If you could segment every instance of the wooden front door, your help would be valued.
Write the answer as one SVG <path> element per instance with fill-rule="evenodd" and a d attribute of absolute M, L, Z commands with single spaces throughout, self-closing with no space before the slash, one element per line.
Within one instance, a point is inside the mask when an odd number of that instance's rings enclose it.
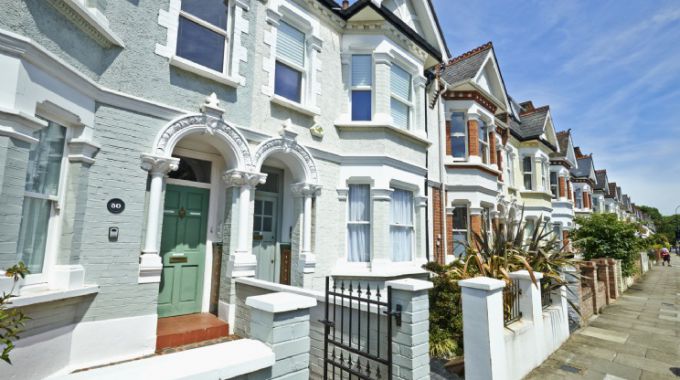
<path fill-rule="evenodd" d="M 163 268 L 159 293 L 158 306 L 158 317 L 163 317 L 194 313 L 201 311 L 207 228 L 207 222 L 209 199 L 209 190 L 205 189 L 173 185 L 167 185 L 166 189 L 164 213 L 160 252 L 163 263 Z"/>
<path fill-rule="evenodd" d="M 268 281 L 275 281 L 275 272 L 277 244 L 277 238 L 276 234 L 278 221 L 277 215 L 278 207 L 278 194 L 257 193 L 255 199 L 253 230 L 253 252 L 257 259 L 257 263 L 256 278 Z"/>

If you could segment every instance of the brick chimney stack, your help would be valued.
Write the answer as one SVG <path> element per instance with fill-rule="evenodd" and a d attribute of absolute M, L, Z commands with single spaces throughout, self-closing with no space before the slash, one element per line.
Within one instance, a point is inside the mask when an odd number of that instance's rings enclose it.
<path fill-rule="evenodd" d="M 349 7 L 349 0 L 343 0 L 342 3 L 342 9 L 345 10 Z"/>

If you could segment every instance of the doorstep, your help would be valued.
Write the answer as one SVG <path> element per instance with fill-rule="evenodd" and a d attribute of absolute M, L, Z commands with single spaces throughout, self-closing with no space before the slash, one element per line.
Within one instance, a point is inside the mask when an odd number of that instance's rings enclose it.
<path fill-rule="evenodd" d="M 209 313 L 199 313 L 172 317 L 159 318 L 157 326 L 157 336 L 156 351 L 161 352 L 166 349 L 173 348 L 225 337 L 229 336 L 229 325 L 215 316 Z"/>

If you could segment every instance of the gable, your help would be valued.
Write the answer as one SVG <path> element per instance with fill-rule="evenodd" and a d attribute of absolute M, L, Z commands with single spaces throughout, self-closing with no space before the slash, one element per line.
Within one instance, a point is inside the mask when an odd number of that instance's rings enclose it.
<path fill-rule="evenodd" d="M 548 110 L 548 112 L 545 123 L 544 132 L 544 138 L 554 146 L 557 147 L 559 146 L 555 130 L 550 112 Z"/>
<path fill-rule="evenodd" d="M 506 98 L 500 78 L 499 73 L 494 63 L 493 55 L 489 54 L 486 62 L 478 74 L 475 80 L 478 86 L 485 91 L 490 94 L 498 100 L 505 104 L 506 102 Z"/>
<path fill-rule="evenodd" d="M 396 16 L 420 36 L 424 38 L 429 44 L 438 49 L 441 53 L 442 61 L 448 60 L 449 52 L 436 15 L 429 0 L 370 0 L 373 2 L 380 4 Z"/>
<path fill-rule="evenodd" d="M 409 0 L 387 0 L 383 2 L 384 6 L 397 16 L 405 23 L 415 31 L 420 34 L 423 34 L 423 29 L 416 13 L 413 6 L 412 2 Z"/>

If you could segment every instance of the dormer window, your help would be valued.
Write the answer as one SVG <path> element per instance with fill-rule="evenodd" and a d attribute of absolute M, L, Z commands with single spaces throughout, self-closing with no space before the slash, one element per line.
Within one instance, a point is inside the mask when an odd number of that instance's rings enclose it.
<path fill-rule="evenodd" d="M 278 26 L 277 37 L 274 93 L 284 98 L 298 103 L 302 103 L 302 92 L 305 70 L 305 33 L 285 22 L 281 21 Z"/>
<path fill-rule="evenodd" d="M 228 37 L 228 6 L 224 0 L 182 0 L 178 28 L 176 51 L 176 55 L 197 64 L 220 73 L 227 73 L 227 59 L 229 38 Z"/>
<path fill-rule="evenodd" d="M 391 91 L 391 114 L 394 126 L 404 129 L 409 129 L 410 127 L 411 110 L 412 106 L 411 99 L 411 85 L 412 77 L 407 71 L 395 64 L 392 64 L 391 69 L 390 87 Z"/>
<path fill-rule="evenodd" d="M 351 65 L 351 99 L 352 121 L 370 121 L 372 118 L 372 90 L 373 72 L 372 55 L 363 54 L 361 55 L 353 55 Z"/>

